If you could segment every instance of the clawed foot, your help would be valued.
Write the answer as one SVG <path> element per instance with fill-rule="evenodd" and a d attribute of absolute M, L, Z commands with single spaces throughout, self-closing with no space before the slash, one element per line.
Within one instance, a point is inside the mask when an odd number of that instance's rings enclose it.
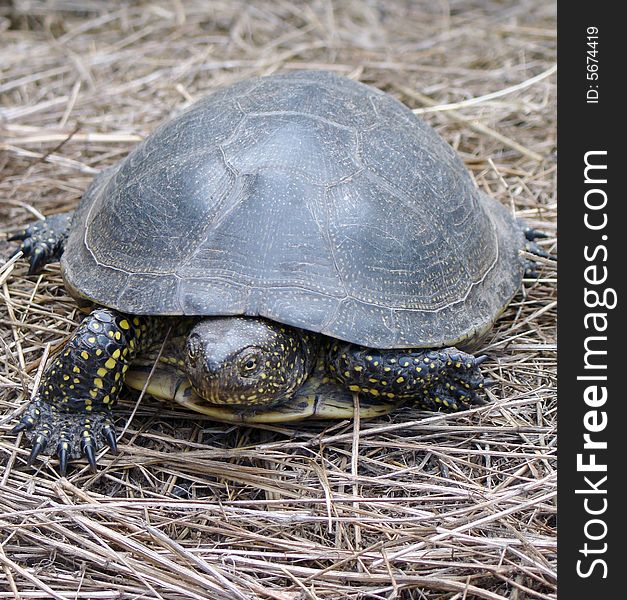
<path fill-rule="evenodd" d="M 446 355 L 446 365 L 432 382 L 425 392 L 419 404 L 429 410 L 457 411 L 463 409 L 467 409 L 487 403 L 480 392 L 487 387 L 494 384 L 494 381 L 483 376 L 479 367 L 488 357 L 484 355 L 477 357 L 452 348 L 434 352 L 437 356 L 438 361 L 442 361 L 442 355 Z"/>
<path fill-rule="evenodd" d="M 29 467 L 40 454 L 56 454 L 59 460 L 59 471 L 62 476 L 66 473 L 68 460 L 85 456 L 93 473 L 96 471 L 96 453 L 105 443 L 113 452 L 117 450 L 116 434 L 109 410 L 81 413 L 60 411 L 47 403 L 37 400 L 33 400 L 18 424 L 13 429 L 13 434 L 25 430 L 32 443 L 32 449 L 28 461 Z"/>
<path fill-rule="evenodd" d="M 147 334 L 146 318 L 124 315 L 110 309 L 98 308 L 85 317 L 63 349 L 46 369 L 36 394 L 14 432 L 25 431 L 32 441 L 33 447 L 29 462 L 33 462 L 40 453 L 57 454 L 61 473 L 65 473 L 69 459 L 85 457 L 92 468 L 96 468 L 96 452 L 106 444 L 112 449 L 116 449 L 116 438 L 111 409 L 116 403 L 130 360 L 147 344 L 151 344 L 151 336 Z"/>
<path fill-rule="evenodd" d="M 60 259 L 68 233 L 72 213 L 61 213 L 33 223 L 21 231 L 8 237 L 8 241 L 22 240 L 20 248 L 14 252 L 12 256 L 21 251 L 26 258 L 30 258 L 29 275 L 36 274 L 47 264 Z"/>
<path fill-rule="evenodd" d="M 523 224 L 522 229 L 526 239 L 525 250 L 532 255 L 554 261 L 556 261 L 557 257 L 551 254 L 538 245 L 534 240 L 541 239 L 545 239 L 549 236 L 543 232 L 532 228 Z M 540 276 L 537 270 L 538 266 L 536 261 L 527 259 L 525 262 L 525 278 L 536 279 Z"/>

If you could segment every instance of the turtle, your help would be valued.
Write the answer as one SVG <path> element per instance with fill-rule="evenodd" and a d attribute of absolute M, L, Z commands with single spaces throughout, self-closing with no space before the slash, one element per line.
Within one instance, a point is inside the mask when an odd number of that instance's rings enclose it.
<path fill-rule="evenodd" d="M 522 250 L 548 256 L 533 240 L 543 235 L 517 220 L 503 205 L 478 189 L 457 153 L 434 130 L 397 99 L 374 87 L 326 71 L 296 71 L 245 80 L 207 95 L 155 129 L 121 161 L 97 174 L 74 211 L 53 215 L 10 237 L 30 261 L 29 275 L 59 259 L 65 286 L 78 302 L 92 309 L 45 371 L 38 389 L 13 431 L 26 431 L 32 443 L 29 465 L 42 453 L 56 454 L 62 476 L 70 460 L 84 456 L 94 471 L 99 448 L 117 449 L 113 410 L 123 383 L 175 401 L 213 419 L 240 423 L 277 422 L 307 418 L 351 418 L 357 406 L 364 417 L 385 413 L 407 401 L 427 409 L 454 411 L 484 403 L 482 388 L 489 384 L 478 366 L 486 359 L 466 350 L 490 328 L 519 289 L 527 267 Z"/>

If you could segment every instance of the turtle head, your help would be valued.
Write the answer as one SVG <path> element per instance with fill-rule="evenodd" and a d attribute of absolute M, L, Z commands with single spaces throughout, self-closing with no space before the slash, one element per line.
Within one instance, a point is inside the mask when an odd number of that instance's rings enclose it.
<path fill-rule="evenodd" d="M 221 404 L 236 405 L 243 410 L 270 407 L 287 399 L 302 385 L 310 370 L 314 360 L 315 348 L 311 346 L 312 336 L 299 330 L 263 319 L 248 317 L 219 317 L 204 319 L 196 324 L 188 334 L 185 359 L 187 375 L 196 394 L 211 404 Z"/>

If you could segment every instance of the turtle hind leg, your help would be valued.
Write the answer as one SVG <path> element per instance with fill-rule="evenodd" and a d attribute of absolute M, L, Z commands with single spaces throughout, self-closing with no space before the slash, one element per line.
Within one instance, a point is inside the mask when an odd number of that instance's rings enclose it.
<path fill-rule="evenodd" d="M 525 250 L 531 255 L 552 261 L 557 261 L 557 256 L 550 254 L 533 241 L 528 240 L 525 245 Z M 538 270 L 538 261 L 531 258 L 526 258 L 524 261 L 524 277 L 528 279 L 537 279 L 541 276 Z"/>
<path fill-rule="evenodd" d="M 30 259 L 29 275 L 35 274 L 42 270 L 45 265 L 59 260 L 63 252 L 70 228 L 73 211 L 50 216 L 45 219 L 34 222 L 21 231 L 8 237 L 9 242 L 18 240 L 22 242 L 20 248 L 14 252 L 12 257 L 21 251 L 25 257 Z"/>
<path fill-rule="evenodd" d="M 529 253 L 535 256 L 552 261 L 557 261 L 557 257 L 545 250 L 535 242 L 539 239 L 545 239 L 549 237 L 546 233 L 528 226 L 524 221 L 519 221 L 521 229 L 526 239 L 525 246 L 525 250 Z M 538 267 L 537 261 L 530 259 L 525 259 L 524 264 L 524 278 L 535 279 L 539 278 Z"/>
<path fill-rule="evenodd" d="M 484 404 L 480 391 L 490 383 L 481 373 L 479 366 L 487 357 L 476 357 L 453 347 L 437 349 L 405 349 L 375 350 L 348 343 L 338 342 L 331 344 L 327 356 L 328 368 L 335 378 L 352 391 L 382 401 L 398 401 L 409 400 L 429 410 L 442 410 L 451 412 Z"/>

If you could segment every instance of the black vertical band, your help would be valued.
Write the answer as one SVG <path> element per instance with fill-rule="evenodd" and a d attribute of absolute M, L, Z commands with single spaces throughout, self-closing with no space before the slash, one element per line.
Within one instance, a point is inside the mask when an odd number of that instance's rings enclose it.
<path fill-rule="evenodd" d="M 617 10 L 612 3 L 584 3 L 577 6 L 563 2 L 559 11 L 558 130 L 559 152 L 559 236 L 560 242 L 559 287 L 560 305 L 558 327 L 559 437 L 558 549 L 559 595 L 565 598 L 612 597 L 622 578 L 624 525 L 620 485 L 625 469 L 623 459 L 625 448 L 619 432 L 625 427 L 623 387 L 625 330 L 622 307 L 625 302 L 625 236 L 623 232 L 625 171 L 625 139 L 625 112 L 617 107 L 624 97 L 624 45 L 625 31 Z"/>

